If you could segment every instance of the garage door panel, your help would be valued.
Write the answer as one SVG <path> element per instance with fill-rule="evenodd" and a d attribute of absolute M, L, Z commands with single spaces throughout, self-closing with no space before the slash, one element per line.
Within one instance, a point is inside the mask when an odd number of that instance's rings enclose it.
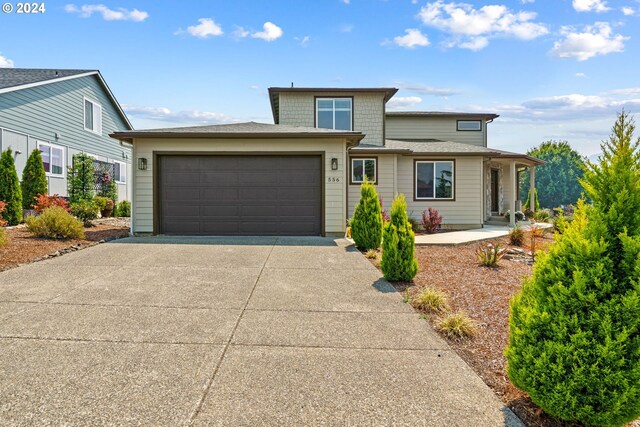
<path fill-rule="evenodd" d="M 318 235 L 321 231 L 322 162 L 320 156 L 255 156 L 177 155 L 160 157 L 160 232 L 166 234 L 243 235 Z"/>

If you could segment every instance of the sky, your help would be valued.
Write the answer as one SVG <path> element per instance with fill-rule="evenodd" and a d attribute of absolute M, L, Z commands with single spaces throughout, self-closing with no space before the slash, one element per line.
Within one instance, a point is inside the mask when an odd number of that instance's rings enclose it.
<path fill-rule="evenodd" d="M 523 152 L 549 139 L 566 140 L 584 156 L 600 152 L 599 143 L 608 137 L 618 111 L 640 112 L 640 0 L 503 0 L 474 2 L 399 0 L 229 1 L 109 0 L 94 3 L 46 1 L 39 13 L 17 13 L 17 2 L 9 2 L 13 11 L 0 13 L 0 67 L 99 69 L 136 129 L 254 121 L 273 123 L 267 92 L 269 86 L 324 87 L 395 87 L 400 90 L 387 105 L 388 110 L 413 110 L 499 113 L 500 117 L 488 126 L 488 142 L 490 147 Z"/>

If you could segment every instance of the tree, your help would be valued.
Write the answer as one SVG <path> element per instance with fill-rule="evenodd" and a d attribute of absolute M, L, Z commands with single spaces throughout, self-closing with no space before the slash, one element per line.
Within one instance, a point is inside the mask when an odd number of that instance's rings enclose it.
<path fill-rule="evenodd" d="M 22 195 L 19 181 L 16 169 L 12 150 L 9 148 L 4 151 L 0 157 L 0 201 L 6 202 L 5 212 L 3 214 L 3 218 L 11 225 L 18 225 L 22 220 Z"/>
<path fill-rule="evenodd" d="M 390 220 L 384 227 L 382 245 L 383 249 L 381 265 L 381 269 L 385 278 L 391 281 L 409 281 L 413 279 L 417 273 L 418 267 L 417 261 L 415 257 L 415 235 L 409 222 L 406 210 L 407 208 L 404 195 L 400 194 L 393 200 L 390 215 Z"/>
<path fill-rule="evenodd" d="M 68 188 L 69 200 L 73 203 L 83 200 L 90 200 L 94 197 L 95 191 L 95 168 L 93 164 L 93 159 L 87 154 L 82 153 L 74 155 L 73 160 L 73 165 L 68 168 Z"/>
<path fill-rule="evenodd" d="M 377 249 L 380 245 L 382 237 L 382 214 L 380 202 L 374 184 L 365 179 L 360 189 L 360 200 L 356 206 L 351 224 L 351 234 L 357 248 L 361 250 Z"/>
<path fill-rule="evenodd" d="M 585 159 L 565 141 L 555 141 L 549 140 L 528 151 L 527 154 L 545 161 L 544 165 L 535 168 L 535 185 L 539 192 L 539 203 L 544 208 L 552 208 L 562 205 L 575 204 L 582 194 L 582 188 L 579 181 L 583 174 L 585 163 Z M 520 194 L 529 193 L 529 188 L 530 177 L 528 173 L 523 173 L 520 180 Z"/>
<path fill-rule="evenodd" d="M 634 122 L 623 111 L 618 117 L 609 140 L 602 144 L 603 156 L 599 164 L 588 163 L 581 183 L 593 205 L 580 201 L 572 222 L 546 254 L 539 254 L 533 276 L 525 281 L 521 292 L 514 297 L 511 306 L 509 345 L 506 350 L 508 376 L 514 384 L 528 393 L 534 402 L 551 415 L 567 421 L 577 421 L 586 425 L 622 425 L 640 416 L 640 217 L 640 138 L 633 142 Z"/>
<path fill-rule="evenodd" d="M 31 152 L 31 153 L 23 170 L 21 186 L 22 194 L 22 205 L 23 209 L 32 209 L 36 198 L 39 195 L 46 195 L 48 192 L 48 184 L 40 150 L 36 149 Z"/>

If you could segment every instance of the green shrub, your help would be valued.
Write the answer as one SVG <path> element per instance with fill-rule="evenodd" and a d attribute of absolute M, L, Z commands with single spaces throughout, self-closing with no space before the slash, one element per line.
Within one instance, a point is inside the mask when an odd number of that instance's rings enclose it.
<path fill-rule="evenodd" d="M 131 203 L 128 201 L 124 200 L 118 204 L 116 208 L 115 215 L 115 216 L 120 217 L 130 217 L 131 215 Z"/>
<path fill-rule="evenodd" d="M 68 191 L 69 201 L 73 203 L 82 200 L 90 200 L 94 197 L 95 179 L 95 167 L 93 163 L 93 158 L 86 154 L 82 153 L 73 156 L 73 164 L 68 169 Z"/>
<path fill-rule="evenodd" d="M 380 246 L 382 235 L 382 216 L 380 202 L 374 184 L 366 180 L 361 186 L 360 193 L 360 200 L 356 206 L 351 224 L 351 234 L 357 248 L 361 250 L 376 249 Z"/>
<path fill-rule="evenodd" d="M 369 259 L 377 259 L 378 257 L 378 251 L 375 249 L 370 249 L 365 253 L 365 257 Z"/>
<path fill-rule="evenodd" d="M 547 222 L 548 222 L 551 216 L 550 210 L 546 209 L 541 209 L 533 214 L 533 217 L 535 221 L 540 223 Z"/>
<path fill-rule="evenodd" d="M 81 220 L 85 227 L 89 227 L 92 226 L 92 221 L 97 218 L 99 210 L 99 206 L 92 200 L 81 200 L 70 204 L 71 210 L 70 209 L 71 214 Z"/>
<path fill-rule="evenodd" d="M 418 269 L 418 265 L 415 255 L 415 235 L 408 220 L 404 195 L 400 193 L 393 201 L 390 213 L 390 221 L 384 226 L 382 245 L 383 249 L 381 265 L 381 269 L 385 278 L 391 281 L 409 281 L 413 279 L 417 273 Z"/>
<path fill-rule="evenodd" d="M 102 210 L 106 208 L 109 201 L 109 199 L 107 197 L 97 196 L 93 198 L 93 201 L 96 205 L 98 209 L 98 210 Z"/>
<path fill-rule="evenodd" d="M 4 151 L 0 157 L 0 199 L 6 203 L 5 211 L 2 217 L 7 221 L 9 225 L 18 225 L 22 220 L 22 193 L 16 169 L 12 150 L 9 148 Z"/>
<path fill-rule="evenodd" d="M 479 263 L 480 264 L 487 267 L 497 267 L 499 261 L 503 258 L 506 253 L 507 249 L 501 247 L 499 243 L 494 244 L 490 242 L 482 243 L 481 242 L 475 252 Z"/>
<path fill-rule="evenodd" d="M 440 333 L 451 339 L 463 339 L 471 337 L 476 334 L 476 330 L 477 330 L 475 322 L 468 317 L 464 312 L 459 311 L 457 312 L 448 314 L 443 317 L 437 322 L 436 327 Z"/>
<path fill-rule="evenodd" d="M 555 211 L 556 212 L 553 221 L 554 230 L 560 234 L 564 233 L 564 232 L 571 222 L 572 218 L 565 215 L 564 210 L 560 208 L 556 208 Z"/>
<path fill-rule="evenodd" d="M 517 224 L 509 233 L 508 238 L 509 236 L 509 243 L 512 245 L 517 246 L 521 246 L 524 242 L 525 234 L 521 227 Z"/>
<path fill-rule="evenodd" d="M 448 298 L 445 293 L 437 289 L 430 287 L 425 287 L 414 296 L 411 299 L 411 303 L 415 308 L 437 313 L 445 311 L 448 307 Z"/>
<path fill-rule="evenodd" d="M 48 184 L 46 174 L 43 163 L 40 150 L 35 148 L 31 153 L 28 158 L 22 174 L 21 191 L 22 189 L 22 205 L 23 209 L 32 209 L 38 196 L 48 194 Z"/>
<path fill-rule="evenodd" d="M 0 247 L 4 246 L 8 243 L 9 239 L 6 232 L 6 229 L 2 227 L 0 227 Z"/>
<path fill-rule="evenodd" d="M 600 426 L 622 425 L 640 417 L 640 285 L 640 183 L 639 139 L 632 142 L 634 123 L 624 111 L 618 117 L 610 139 L 601 146 L 604 153 L 599 164 L 589 163 L 581 182 L 593 206 L 580 202 L 571 223 L 549 248 L 549 252 L 539 255 L 531 278 L 525 280 L 521 292 L 514 297 L 511 304 L 509 345 L 506 350 L 508 376 L 515 385 L 528 393 L 533 401 L 546 412 L 562 420 Z"/>
<path fill-rule="evenodd" d="M 411 227 L 411 230 L 415 233 L 417 233 L 420 229 L 420 222 L 416 219 L 411 216 L 408 216 L 407 219 Z"/>
<path fill-rule="evenodd" d="M 39 237 L 54 239 L 80 239 L 84 238 L 84 231 L 83 224 L 64 209 L 58 206 L 54 206 L 44 210 L 39 216 L 27 216 L 26 221 L 28 230 L 36 236 Z"/>
<path fill-rule="evenodd" d="M 539 211 L 541 207 L 539 203 L 537 189 L 534 189 L 534 195 L 535 199 L 534 208 L 532 209 L 530 205 L 530 192 L 528 192 L 528 196 L 525 203 L 523 207 L 523 210 L 530 210 L 534 212 L 535 212 Z"/>

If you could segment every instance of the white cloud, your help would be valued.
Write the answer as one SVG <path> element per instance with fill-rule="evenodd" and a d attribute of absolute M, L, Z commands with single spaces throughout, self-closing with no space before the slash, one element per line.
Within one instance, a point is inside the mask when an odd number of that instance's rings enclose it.
<path fill-rule="evenodd" d="M 294 37 L 294 40 L 296 40 L 300 46 L 305 47 L 307 46 L 310 40 L 310 36 L 305 36 L 301 38 L 299 37 Z"/>
<path fill-rule="evenodd" d="M 389 109 L 393 109 L 402 108 L 412 107 L 422 102 L 422 98 L 415 96 L 409 96 L 407 97 L 394 97 L 389 100 L 386 105 Z"/>
<path fill-rule="evenodd" d="M 250 32 L 243 27 L 239 26 L 236 26 L 236 27 L 232 34 L 235 38 L 244 38 L 249 36 L 250 34 Z"/>
<path fill-rule="evenodd" d="M 581 72 L 579 72 L 575 74 L 575 76 L 581 78 L 585 78 L 586 76 L 586 74 Z"/>
<path fill-rule="evenodd" d="M 536 1 L 534 0 L 521 0 L 521 3 L 524 4 L 534 3 Z"/>
<path fill-rule="evenodd" d="M 223 113 L 213 112 L 206 112 L 193 110 L 181 111 L 174 111 L 165 107 L 156 107 L 134 106 L 124 104 L 122 106 L 125 112 L 130 115 L 141 118 L 174 123 L 191 124 L 197 125 L 200 124 L 221 124 L 238 122 L 239 120 L 233 118 Z"/>
<path fill-rule="evenodd" d="M 422 94 L 443 97 L 447 97 L 459 93 L 458 91 L 448 88 L 435 87 L 421 84 L 417 83 L 403 82 L 396 82 L 395 84 L 401 89 L 405 91 Z"/>
<path fill-rule="evenodd" d="M 14 66 L 14 61 L 0 54 L 0 68 L 13 68 Z"/>
<path fill-rule="evenodd" d="M 430 43 L 427 37 L 420 30 L 416 29 L 405 29 L 405 36 L 398 36 L 394 37 L 393 42 L 398 46 L 412 49 L 418 46 L 428 46 Z"/>
<path fill-rule="evenodd" d="M 419 17 L 424 25 L 432 27 L 453 36 L 445 45 L 449 47 L 459 47 L 474 50 L 479 50 L 489 45 L 489 39 L 497 37 L 513 37 L 523 40 L 531 40 L 549 33 L 546 25 L 533 21 L 537 16 L 536 12 L 521 11 L 515 12 L 503 5 L 487 5 L 475 10 L 474 5 L 463 3 L 445 3 L 441 0 L 428 3 L 420 9 Z"/>
<path fill-rule="evenodd" d="M 599 13 L 605 12 L 610 10 L 605 0 L 573 0 L 572 3 L 574 9 L 579 12 L 591 12 L 591 11 Z"/>
<path fill-rule="evenodd" d="M 211 37 L 219 36 L 223 34 L 223 30 L 213 19 L 209 18 L 200 18 L 197 25 L 188 26 L 186 30 L 179 29 L 174 33 L 175 35 L 188 34 L 194 37 L 205 39 Z"/>
<path fill-rule="evenodd" d="M 78 7 L 74 4 L 67 4 L 64 9 L 68 13 L 76 13 L 85 18 L 91 17 L 95 13 L 101 14 L 103 19 L 107 21 L 128 21 L 141 22 L 147 19 L 149 15 L 147 12 L 136 9 L 129 10 L 124 8 L 111 9 L 102 4 L 94 5 L 82 5 Z"/>
<path fill-rule="evenodd" d="M 350 3 L 350 0 L 340 0 L 341 2 L 347 5 L 351 4 Z"/>
<path fill-rule="evenodd" d="M 635 14 L 635 9 L 631 7 L 622 7 L 621 9 L 624 15 L 627 16 L 631 16 Z"/>
<path fill-rule="evenodd" d="M 607 94 L 614 95 L 631 96 L 640 95 L 640 87 L 633 87 L 631 88 L 626 88 L 611 90 L 607 92 Z"/>
<path fill-rule="evenodd" d="M 586 26 L 582 32 L 577 32 L 573 27 L 562 27 L 561 32 L 564 38 L 555 42 L 551 52 L 554 55 L 561 58 L 572 58 L 580 61 L 584 61 L 598 55 L 604 55 L 615 52 L 620 52 L 624 51 L 624 41 L 629 38 L 618 34 L 612 34 L 612 29 L 609 23 L 603 22 L 598 22 L 593 25 Z"/>
<path fill-rule="evenodd" d="M 270 42 L 275 40 L 279 38 L 283 35 L 283 30 L 279 27 L 271 22 L 265 22 L 263 25 L 263 31 L 251 33 L 251 38 L 258 38 Z"/>

